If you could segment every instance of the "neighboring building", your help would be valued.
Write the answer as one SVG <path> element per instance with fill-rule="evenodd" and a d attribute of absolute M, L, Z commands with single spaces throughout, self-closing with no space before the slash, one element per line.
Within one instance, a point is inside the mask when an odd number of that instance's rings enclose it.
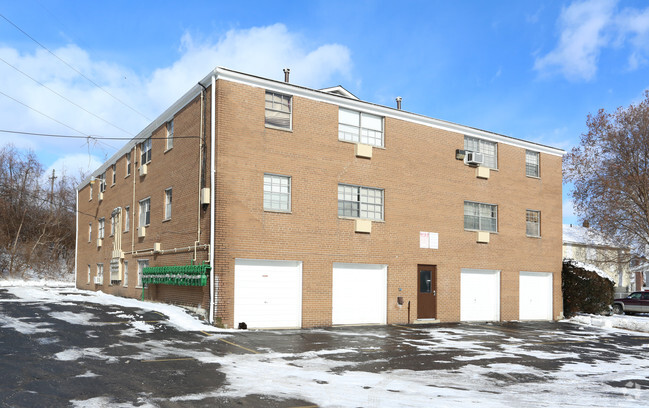
<path fill-rule="evenodd" d="M 556 319 L 562 316 L 561 271 L 562 150 L 359 100 L 340 86 L 319 91 L 217 67 L 78 187 L 77 287 L 121 295 L 184 304 L 205 309 L 211 322 L 233 328 L 244 321 L 249 328 L 326 326 L 344 324 L 380 324 L 438 320 L 442 322 Z M 142 272 L 146 266 L 146 282 L 153 282 L 143 289 Z"/>
<path fill-rule="evenodd" d="M 630 265 L 631 276 L 633 281 L 632 288 L 633 291 L 649 290 L 649 261 L 644 255 L 632 254 Z"/>
<path fill-rule="evenodd" d="M 595 266 L 604 272 L 615 284 L 615 297 L 622 297 L 634 290 L 633 279 L 630 269 L 631 256 L 629 248 L 625 247 L 606 237 L 598 231 L 583 226 L 563 224 L 563 253 L 565 259 L 571 259 Z"/>

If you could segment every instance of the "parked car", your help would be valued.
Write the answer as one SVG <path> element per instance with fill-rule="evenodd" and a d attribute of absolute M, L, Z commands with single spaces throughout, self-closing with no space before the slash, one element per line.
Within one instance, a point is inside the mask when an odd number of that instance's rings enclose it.
<path fill-rule="evenodd" d="M 649 313 L 649 291 L 643 291 L 641 292 L 634 292 L 625 298 L 615 299 L 612 306 L 614 314 L 621 314 L 626 313 L 630 314 L 635 313 Z"/>

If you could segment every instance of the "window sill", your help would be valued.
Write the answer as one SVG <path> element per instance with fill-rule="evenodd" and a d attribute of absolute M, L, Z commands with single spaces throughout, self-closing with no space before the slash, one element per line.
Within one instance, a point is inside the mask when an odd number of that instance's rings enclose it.
<path fill-rule="evenodd" d="M 339 142 L 346 143 L 354 145 L 359 144 L 364 144 L 372 147 L 373 148 L 384 150 L 386 150 L 386 147 L 384 146 L 380 146 L 372 145 L 365 143 L 351 141 L 339 139 L 338 138 Z"/>
<path fill-rule="evenodd" d="M 532 176 L 526 175 L 527 178 L 540 180 L 542 178 L 539 176 Z"/>
<path fill-rule="evenodd" d="M 131 176 L 130 175 L 130 174 L 128 174 L 123 178 L 126 179 Z"/>
<path fill-rule="evenodd" d="M 173 147 L 172 147 L 170 148 L 169 148 L 163 151 L 163 154 L 165 154 L 173 149 Z"/>
<path fill-rule="evenodd" d="M 271 129 L 283 131 L 291 133 L 293 132 L 292 126 L 291 128 L 286 128 L 265 124 L 265 127 L 269 129 Z"/>
<path fill-rule="evenodd" d="M 366 218 L 356 217 L 338 216 L 338 219 L 349 220 L 366 220 L 374 222 L 383 223 L 385 223 L 385 220 L 379 220 Z"/>
<path fill-rule="evenodd" d="M 171 218 L 167 218 L 167 219 L 162 220 L 162 223 L 170 222 L 172 220 Z"/>
<path fill-rule="evenodd" d="M 486 232 L 492 234 L 499 234 L 499 232 L 495 231 L 497 232 L 485 230 L 471 229 L 466 229 L 465 227 L 464 231 L 467 232 Z"/>
<path fill-rule="evenodd" d="M 286 211 L 282 210 L 266 209 L 264 209 L 264 212 L 274 213 L 283 214 L 292 214 L 292 211 L 290 210 Z"/>
<path fill-rule="evenodd" d="M 537 239 L 541 239 L 543 237 L 539 236 L 536 236 L 526 235 L 527 238 Z"/>

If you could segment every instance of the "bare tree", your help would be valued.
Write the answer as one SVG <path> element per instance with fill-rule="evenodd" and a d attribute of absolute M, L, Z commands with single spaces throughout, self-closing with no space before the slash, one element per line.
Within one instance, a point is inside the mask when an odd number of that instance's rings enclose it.
<path fill-rule="evenodd" d="M 595 115 L 588 115 L 587 120 L 588 131 L 581 136 L 580 145 L 572 149 L 564 160 L 564 180 L 575 183 L 572 196 L 577 214 L 591 225 L 608 236 L 613 237 L 620 243 L 635 248 L 645 248 L 649 243 L 649 91 L 645 91 L 643 100 L 637 104 L 609 113 L 602 109 Z"/>

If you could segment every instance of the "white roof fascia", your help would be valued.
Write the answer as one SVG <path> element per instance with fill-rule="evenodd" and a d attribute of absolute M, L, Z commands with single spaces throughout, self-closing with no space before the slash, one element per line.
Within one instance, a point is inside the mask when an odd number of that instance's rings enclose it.
<path fill-rule="evenodd" d="M 359 100 L 355 100 L 326 92 L 303 87 L 288 83 L 263 78 L 241 73 L 224 68 L 218 67 L 213 71 L 217 76 L 217 80 L 221 79 L 266 89 L 272 91 L 283 93 L 337 105 L 341 107 L 361 111 L 380 116 L 389 117 L 426 126 L 449 131 L 500 143 L 506 144 L 556 156 L 562 156 L 566 154 L 564 150 L 482 130 L 396 109 Z"/>

